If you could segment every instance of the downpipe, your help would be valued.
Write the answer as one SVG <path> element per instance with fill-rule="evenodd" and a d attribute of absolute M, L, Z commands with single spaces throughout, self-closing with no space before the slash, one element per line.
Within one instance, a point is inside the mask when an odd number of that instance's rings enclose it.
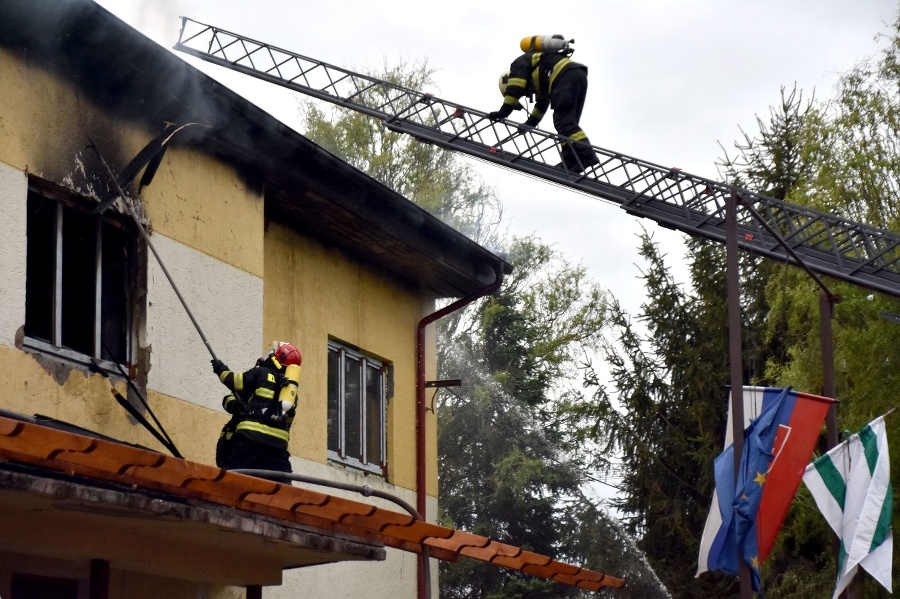
<path fill-rule="evenodd" d="M 462 298 L 426 316 L 418 323 L 417 330 L 416 422 L 416 487 L 417 499 L 416 508 L 419 513 L 425 515 L 427 494 L 426 483 L 426 428 L 425 424 L 426 414 L 425 387 L 425 328 L 430 324 L 445 316 L 454 312 L 499 289 L 503 280 L 503 267 L 498 264 L 495 268 L 496 281 L 478 291 Z M 427 553 L 418 555 L 419 566 L 418 573 L 418 599 L 429 599 L 431 590 L 430 575 L 430 566 Z"/>

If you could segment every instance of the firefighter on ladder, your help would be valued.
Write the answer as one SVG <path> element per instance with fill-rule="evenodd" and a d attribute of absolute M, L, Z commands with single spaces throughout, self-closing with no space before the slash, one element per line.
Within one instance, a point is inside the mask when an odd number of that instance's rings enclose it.
<path fill-rule="evenodd" d="M 216 459 L 218 466 L 228 469 L 261 469 L 292 473 L 288 450 L 290 428 L 296 414 L 297 402 L 297 390 L 300 378 L 302 356 L 296 347 L 288 343 L 274 342 L 274 348 L 269 354 L 258 360 L 256 366 L 244 372 L 233 372 L 221 360 L 212 359 L 213 370 L 220 380 L 232 393 L 223 398 L 223 406 L 233 417 L 224 428 L 217 444 Z"/>
<path fill-rule="evenodd" d="M 525 123 L 525 127 L 535 127 L 540 123 L 548 107 L 552 108 L 554 126 L 559 135 L 571 138 L 563 142 L 560 151 L 563 162 L 559 165 L 570 171 L 579 173 L 599 161 L 585 133 L 579 125 L 587 90 L 587 67 L 569 59 L 574 50 L 571 46 L 574 40 L 566 41 L 561 35 L 525 37 L 521 42 L 520 47 L 524 53 L 512 62 L 509 70 L 501 75 L 499 85 L 504 101 L 500 110 L 489 113 L 488 117 L 492 120 L 507 118 L 514 110 L 523 108 L 518 100 L 524 96 L 535 99 L 534 108 Z"/>

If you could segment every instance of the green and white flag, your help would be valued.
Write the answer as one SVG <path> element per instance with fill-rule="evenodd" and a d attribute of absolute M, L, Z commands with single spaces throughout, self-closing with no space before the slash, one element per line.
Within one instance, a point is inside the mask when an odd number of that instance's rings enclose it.
<path fill-rule="evenodd" d="M 891 529 L 892 507 L 892 487 L 890 481 L 888 446 L 883 417 L 879 417 L 861 430 L 807 466 L 803 478 L 825 519 L 841 540 L 836 588 L 832 598 L 836 599 L 850 582 L 860 565 L 891 593 L 892 536 Z"/>

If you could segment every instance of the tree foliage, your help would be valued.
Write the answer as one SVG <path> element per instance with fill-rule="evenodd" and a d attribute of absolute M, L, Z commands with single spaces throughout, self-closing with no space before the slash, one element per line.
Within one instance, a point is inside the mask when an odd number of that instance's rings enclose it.
<path fill-rule="evenodd" d="M 469 165 L 454 154 L 429 144 L 419 142 L 407 135 L 386 129 L 379 121 L 364 113 L 323 106 L 314 100 L 302 100 L 301 113 L 307 136 L 346 161 L 488 247 L 497 247 L 500 241 L 500 224 L 502 220 L 502 206 L 495 191 L 484 183 Z M 403 63 L 395 67 L 385 66 L 382 72 L 372 74 L 376 78 L 411 89 L 428 89 L 433 87 L 432 70 L 426 62 L 411 65 Z M 377 86 L 364 93 L 372 95 L 384 95 L 384 90 Z M 386 97 L 376 98 L 370 102 L 387 101 Z"/>
<path fill-rule="evenodd" d="M 594 369 L 587 370 L 586 393 L 572 398 L 566 409 L 580 425 L 579 435 L 603 444 L 603 450 L 614 452 L 620 458 L 621 488 L 616 507 L 624 514 L 623 521 L 628 531 L 639 538 L 638 545 L 674 597 L 727 596 L 735 591 L 733 579 L 711 574 L 695 580 L 698 547 L 713 486 L 711 463 L 721 448 L 727 410 L 728 363 L 724 273 L 722 248 L 707 242 L 693 241 L 694 294 L 689 294 L 675 282 L 656 243 L 646 232 L 641 239 L 641 254 L 648 264 L 643 273 L 648 296 L 637 324 L 619 307 L 614 305 L 611 314 L 614 333 L 608 337 L 603 356 L 609 368 L 610 389 Z M 754 346 L 763 337 L 759 319 L 744 318 L 747 346 Z M 747 256 L 740 263 L 747 279 L 759 263 Z M 611 467 L 605 458 L 595 459 L 592 465 L 600 471 Z M 751 361 L 746 369 L 749 375 L 761 366 Z M 747 353 L 758 361 L 761 354 Z M 752 302 L 744 310 L 751 313 Z"/>
<path fill-rule="evenodd" d="M 586 458 L 556 410 L 587 355 L 598 348 L 607 313 L 608 294 L 589 278 L 583 266 L 569 264 L 558 252 L 534 237 L 507 239 L 500 230 L 502 207 L 496 194 L 456 155 L 390 131 L 366 115 L 321 107 L 309 100 L 302 107 L 308 137 L 486 245 L 504 251 L 514 270 L 497 293 L 439 322 L 438 345 L 440 376 L 465 380 L 462 387 L 452 392 L 442 391 L 437 404 L 441 519 L 448 525 L 629 579 L 627 590 L 615 592 L 619 598 L 668 596 L 624 530 L 586 495 Z M 441 596 L 489 599 L 581 596 L 580 590 L 475 561 L 442 564 Z M 431 71 L 425 63 L 388 68 L 373 76 L 416 89 L 429 88 Z M 366 93 L 379 94 L 377 87 Z"/>
<path fill-rule="evenodd" d="M 647 330 L 643 335 L 621 310 L 611 312 L 615 330 L 605 353 L 612 375 L 611 389 L 589 372 L 585 393 L 567 406 L 583 437 L 620 452 L 623 462 L 622 501 L 618 504 L 653 567 L 676 597 L 729 596 L 735 592 L 735 579 L 712 572 L 693 580 L 699 543 L 712 491 L 712 460 L 721 449 L 727 408 L 724 387 L 728 381 L 723 249 L 696 239 L 688 243 L 692 288 L 686 292 L 672 281 L 664 258 L 646 234 L 642 239 L 647 297 L 637 321 Z M 895 28 L 880 58 L 863 62 L 844 76 L 830 102 L 805 101 L 797 91 L 783 94 L 766 121 L 758 120 L 760 132 L 735 144 L 737 156 L 725 156 L 720 164 L 729 182 L 798 204 L 808 205 L 876 226 L 899 231 L 897 194 L 900 177 L 898 114 L 900 107 L 900 36 Z M 744 383 L 790 386 L 813 393 L 822 393 L 822 358 L 819 334 L 819 288 L 798 268 L 741 256 L 742 324 Z M 899 326 L 883 315 L 900 313 L 900 301 L 844 283 L 825 281 L 831 291 L 844 299 L 836 305 L 833 326 L 839 427 L 851 433 L 897 404 Z M 800 490 L 762 574 L 767 596 L 809 598 L 827 596 L 833 589 L 835 570 L 833 536 L 805 489 Z M 896 447 L 900 437 L 900 422 L 893 416 L 887 420 L 889 442 Z M 864 584 L 864 598 L 888 596 L 875 584 Z M 899 470 L 896 459 L 892 471 L 895 480 Z"/>
<path fill-rule="evenodd" d="M 570 390 L 562 383 L 599 344 L 606 317 L 607 295 L 587 279 L 583 267 L 569 265 L 555 252 L 532 238 L 512 240 L 510 258 L 515 268 L 510 282 L 481 306 L 477 313 L 479 334 L 452 339 L 443 363 L 446 377 L 465 372 L 467 383 L 456 393 L 443 399 L 439 406 L 440 484 L 444 516 L 449 525 L 502 539 L 537 552 L 627 578 L 628 588 L 614 592 L 621 597 L 665 597 L 667 593 L 625 532 L 584 494 L 588 456 L 571 442 L 569 423 L 561 415 L 557 407 Z M 503 571 L 486 564 L 447 564 L 442 571 L 442 596 L 476 598 L 555 597 L 577 595 L 577 590 Z"/>
<path fill-rule="evenodd" d="M 805 151 L 812 165 L 810 177 L 790 190 L 790 201 L 825 209 L 874 226 L 900 232 L 900 206 L 897 202 L 900 176 L 900 25 L 898 21 L 879 56 L 863 61 L 841 77 L 832 100 L 818 107 L 807 124 Z M 895 357 L 900 343 L 900 326 L 883 316 L 900 312 L 900 300 L 847 284 L 828 281 L 829 289 L 842 300 L 835 304 L 832 323 L 836 396 L 838 400 L 838 425 L 844 436 L 857 430 L 876 417 L 897 406 L 896 388 L 900 381 L 900 365 Z M 799 597 L 820 597 L 832 589 L 835 569 L 831 534 L 805 490 L 794 503 L 765 574 L 769 587 L 783 593 L 794 592 Z M 771 281 L 766 290 L 774 309 L 784 316 L 788 361 L 769 363 L 768 372 L 777 383 L 815 392 L 822 390 L 822 361 L 819 333 L 818 290 L 806 277 L 792 269 L 779 281 Z M 900 442 L 900 423 L 892 416 L 886 420 L 889 444 L 896 448 Z M 877 583 L 864 583 L 864 597 L 888 597 Z M 892 479 L 896 481 L 900 470 L 896 459 L 892 465 Z M 781 580 L 777 573 L 795 570 L 791 577 Z M 900 565 L 900 560 L 894 555 L 894 572 Z M 895 522 L 898 507 L 895 497 Z"/>

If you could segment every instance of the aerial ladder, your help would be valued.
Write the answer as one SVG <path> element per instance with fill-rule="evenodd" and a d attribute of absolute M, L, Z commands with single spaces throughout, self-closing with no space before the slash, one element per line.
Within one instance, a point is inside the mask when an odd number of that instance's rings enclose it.
<path fill-rule="evenodd" d="M 386 128 L 432 144 L 549 181 L 616 204 L 631 215 L 652 219 L 662 226 L 722 243 L 726 242 L 726 210 L 729 200 L 741 207 L 738 216 L 738 247 L 746 251 L 900 298 L 900 234 L 845 219 L 829 213 L 794 204 L 594 146 L 599 162 L 579 172 L 559 164 L 561 147 L 569 138 L 538 129 L 527 129 L 509 120 L 491 121 L 484 112 L 336 66 L 184 17 L 175 49 L 201 59 L 380 119 Z"/>

